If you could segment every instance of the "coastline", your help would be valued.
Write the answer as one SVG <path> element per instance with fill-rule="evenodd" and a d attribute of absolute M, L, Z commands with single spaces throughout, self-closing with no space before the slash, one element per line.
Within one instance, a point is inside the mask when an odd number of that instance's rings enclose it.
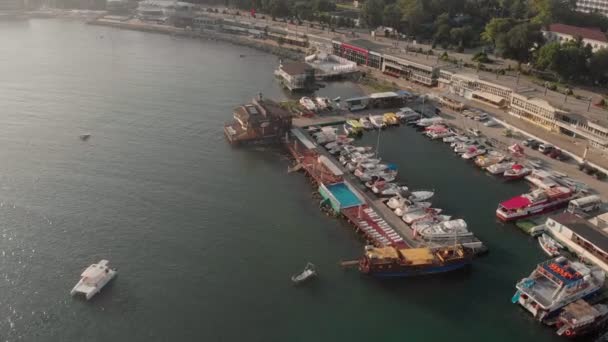
<path fill-rule="evenodd" d="M 105 26 L 122 29 L 153 33 L 165 34 L 175 36 L 206 40 L 221 41 L 251 48 L 291 60 L 298 60 L 303 59 L 306 54 L 304 50 L 295 47 L 291 48 L 283 45 L 279 46 L 276 42 L 269 40 L 254 39 L 242 36 L 221 33 L 209 30 L 193 31 L 166 25 L 162 25 L 139 22 L 126 22 L 100 18 L 86 22 L 89 25 Z"/>

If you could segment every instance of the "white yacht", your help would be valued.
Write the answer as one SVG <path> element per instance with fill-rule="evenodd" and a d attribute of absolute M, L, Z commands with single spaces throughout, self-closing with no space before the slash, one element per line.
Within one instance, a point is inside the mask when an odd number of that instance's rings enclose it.
<path fill-rule="evenodd" d="M 459 237 L 466 237 L 474 235 L 467 229 L 467 223 L 461 219 L 455 219 L 457 220 L 452 220 L 440 222 L 416 222 L 412 225 L 412 229 L 419 235 L 426 239 L 456 239 Z"/>
<path fill-rule="evenodd" d="M 415 191 L 413 192 L 412 192 L 409 198 L 411 201 L 416 202 L 420 202 L 425 201 L 433 197 L 435 192 L 431 191 Z"/>
<path fill-rule="evenodd" d="M 111 280 L 117 275 L 116 271 L 108 267 L 108 260 L 101 260 L 99 263 L 90 265 L 81 275 L 81 279 L 70 292 L 71 295 L 80 294 L 84 295 L 87 300 L 93 297 L 97 293 Z"/>

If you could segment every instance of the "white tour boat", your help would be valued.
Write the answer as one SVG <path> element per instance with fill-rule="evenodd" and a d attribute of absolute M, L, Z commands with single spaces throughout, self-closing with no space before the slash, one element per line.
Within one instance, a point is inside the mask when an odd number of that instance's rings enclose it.
<path fill-rule="evenodd" d="M 71 295 L 80 294 L 84 295 L 87 300 L 93 297 L 97 293 L 111 280 L 115 277 L 117 273 L 115 270 L 108 267 L 108 260 L 104 259 L 97 263 L 89 266 L 81 275 L 81 279 L 70 292 Z"/>

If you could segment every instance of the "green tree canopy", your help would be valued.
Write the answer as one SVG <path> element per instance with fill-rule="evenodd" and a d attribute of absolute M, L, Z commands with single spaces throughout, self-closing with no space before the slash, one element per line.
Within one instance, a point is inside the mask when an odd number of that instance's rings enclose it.
<path fill-rule="evenodd" d="M 541 46 L 543 41 L 542 34 L 537 26 L 533 24 L 524 23 L 515 26 L 506 33 L 499 34 L 496 39 L 496 47 L 501 55 L 506 58 L 510 58 L 522 63 L 528 62 L 533 54 L 535 49 Z"/>
<path fill-rule="evenodd" d="M 368 0 L 363 4 L 361 12 L 361 16 L 364 22 L 371 28 L 375 28 L 382 24 L 383 17 L 384 11 L 384 0 Z"/>

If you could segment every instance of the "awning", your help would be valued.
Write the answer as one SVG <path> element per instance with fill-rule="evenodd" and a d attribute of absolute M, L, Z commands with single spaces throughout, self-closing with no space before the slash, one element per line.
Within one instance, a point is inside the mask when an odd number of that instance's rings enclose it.
<path fill-rule="evenodd" d="M 496 104 L 501 104 L 501 102 L 505 100 L 504 98 L 497 95 L 492 94 L 483 92 L 475 91 L 471 93 L 473 94 L 471 95 L 488 100 L 493 103 Z"/>

